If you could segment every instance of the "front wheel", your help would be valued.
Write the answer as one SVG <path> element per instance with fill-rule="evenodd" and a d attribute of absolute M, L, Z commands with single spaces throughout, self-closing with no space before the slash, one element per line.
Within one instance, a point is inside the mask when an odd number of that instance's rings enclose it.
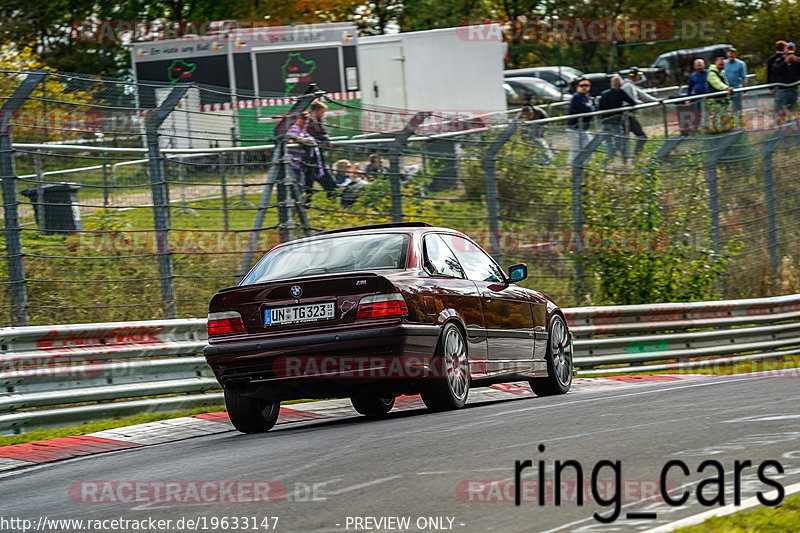
<path fill-rule="evenodd" d="M 362 394 L 351 397 L 351 402 L 354 408 L 359 414 L 370 417 L 385 417 L 392 409 L 395 401 L 395 397 L 380 397 L 374 394 Z"/>
<path fill-rule="evenodd" d="M 224 394 L 228 415 L 235 428 L 242 433 L 259 433 L 269 431 L 276 424 L 280 409 L 280 402 L 272 403 L 265 400 L 245 396 L 225 390 Z"/>
<path fill-rule="evenodd" d="M 550 323 L 548 343 L 546 354 L 548 377 L 544 378 L 534 378 L 529 380 L 531 388 L 537 396 L 546 396 L 566 393 L 570 389 L 573 375 L 573 344 L 565 320 L 560 315 L 554 314 L 551 319 Z"/>
<path fill-rule="evenodd" d="M 466 403 L 470 384 L 470 375 L 466 343 L 460 329 L 452 323 L 447 323 L 443 328 L 434 362 L 435 366 L 434 371 L 435 376 L 425 380 L 421 394 L 422 399 L 429 410 L 440 411 L 462 408 Z"/>

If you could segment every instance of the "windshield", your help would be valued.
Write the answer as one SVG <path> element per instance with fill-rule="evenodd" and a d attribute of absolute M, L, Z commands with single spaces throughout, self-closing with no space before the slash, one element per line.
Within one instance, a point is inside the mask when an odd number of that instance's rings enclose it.
<path fill-rule="evenodd" d="M 252 284 L 311 275 L 385 269 L 400 269 L 405 267 L 409 238 L 408 234 L 392 233 L 391 234 L 345 235 L 292 244 L 273 250 L 263 257 L 243 281 L 242 285 Z"/>

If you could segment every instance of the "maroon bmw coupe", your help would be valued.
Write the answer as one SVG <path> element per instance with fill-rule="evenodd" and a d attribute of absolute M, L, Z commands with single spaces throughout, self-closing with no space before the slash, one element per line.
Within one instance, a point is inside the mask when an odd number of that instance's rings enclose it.
<path fill-rule="evenodd" d="M 208 318 L 209 343 L 203 353 L 224 390 L 229 417 L 239 431 L 249 433 L 268 431 L 276 422 L 281 401 L 302 398 L 350 397 L 355 410 L 367 416 L 382 416 L 390 411 L 398 395 L 419 393 L 429 410 L 444 410 L 464 407 L 470 387 L 526 379 L 537 396 L 567 393 L 573 378 L 571 335 L 561 310 L 544 294 L 514 285 L 528 276 L 525 264 L 512 265 L 506 274 L 488 254 L 462 233 L 421 223 L 376 224 L 326 233 L 276 246 L 259 261 L 238 286 L 220 290 L 211 300 Z"/>

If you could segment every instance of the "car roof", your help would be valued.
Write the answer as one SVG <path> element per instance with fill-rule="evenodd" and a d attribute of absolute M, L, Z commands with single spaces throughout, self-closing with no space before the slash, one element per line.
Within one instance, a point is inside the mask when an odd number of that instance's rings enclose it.
<path fill-rule="evenodd" d="M 312 236 L 294 240 L 279 244 L 274 248 L 280 248 L 287 245 L 303 242 L 309 242 L 330 237 L 354 235 L 396 233 L 407 233 L 446 232 L 467 236 L 462 232 L 450 228 L 433 226 L 429 224 L 420 222 L 412 222 L 410 223 L 395 223 L 379 224 L 325 231 Z"/>
<path fill-rule="evenodd" d="M 507 83 L 512 82 L 516 82 L 520 84 L 527 84 L 531 83 L 539 85 L 553 85 L 549 82 L 541 78 L 525 76 L 517 76 L 513 77 L 506 78 L 503 80 Z"/>

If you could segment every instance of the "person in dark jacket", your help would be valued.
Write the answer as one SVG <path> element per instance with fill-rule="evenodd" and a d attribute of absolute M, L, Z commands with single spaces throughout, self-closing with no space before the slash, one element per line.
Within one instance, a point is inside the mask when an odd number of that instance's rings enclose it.
<path fill-rule="evenodd" d="M 609 162 L 613 160 L 617 154 L 625 154 L 624 146 L 628 138 L 624 129 L 624 117 L 622 109 L 624 105 L 635 106 L 636 102 L 622 89 L 623 79 L 618 75 L 611 77 L 611 87 L 601 93 L 600 100 L 599 109 L 604 110 L 621 109 L 617 112 L 603 115 L 602 118 L 603 130 L 606 135 L 607 155 L 603 162 Z"/>
<path fill-rule="evenodd" d="M 686 96 L 694 96 L 708 93 L 707 78 L 708 72 L 705 67 L 705 62 L 702 58 L 695 59 L 693 66 L 695 71 L 689 76 L 687 86 L 687 92 Z"/>
<path fill-rule="evenodd" d="M 569 156 L 567 162 L 568 166 L 572 164 L 577 156 L 585 147 L 590 142 L 590 137 L 587 131 L 592 121 L 591 117 L 581 117 L 579 118 L 571 118 L 567 121 L 569 141 Z M 591 83 L 586 79 L 582 78 L 577 81 L 576 88 L 577 92 L 572 97 L 568 110 L 568 114 L 573 115 L 593 112 L 597 110 L 594 100 L 589 94 Z"/>
<path fill-rule="evenodd" d="M 769 84 L 776 83 L 773 71 L 774 64 L 776 60 L 782 57 L 786 41 L 780 40 L 775 43 L 776 52 L 766 60 L 766 65 L 767 83 Z M 774 108 L 777 113 L 779 108 L 778 106 L 777 93 L 774 88 L 769 90 L 774 96 Z"/>
<path fill-rule="evenodd" d="M 691 110 L 679 111 L 679 122 L 682 135 L 687 135 L 695 133 L 701 127 L 705 104 L 703 99 L 698 99 L 686 103 L 691 106 Z M 701 58 L 696 58 L 693 63 L 694 71 L 688 79 L 686 96 L 695 96 L 705 94 L 709 92 L 707 81 L 708 72 L 705 67 L 705 61 Z"/>
<path fill-rule="evenodd" d="M 324 115 L 327 110 L 327 105 L 320 100 L 316 100 L 310 104 L 310 114 L 306 131 L 316 140 L 319 151 L 320 160 L 323 168 L 322 172 L 316 179 L 328 193 L 329 198 L 332 192 L 336 187 L 334 179 L 328 166 L 325 159 L 325 150 L 330 144 L 330 140 L 329 135 L 323 123 L 323 119 Z"/>
<path fill-rule="evenodd" d="M 785 46 L 783 56 L 775 61 L 773 65 L 773 74 L 775 78 L 775 82 L 785 84 L 794 84 L 800 80 L 800 62 L 796 56 L 795 43 L 789 41 Z M 777 97 L 779 118 L 782 122 L 785 117 L 786 109 L 794 111 L 796 107 L 798 96 L 798 87 L 795 85 L 791 87 L 780 87 L 777 91 Z"/>

